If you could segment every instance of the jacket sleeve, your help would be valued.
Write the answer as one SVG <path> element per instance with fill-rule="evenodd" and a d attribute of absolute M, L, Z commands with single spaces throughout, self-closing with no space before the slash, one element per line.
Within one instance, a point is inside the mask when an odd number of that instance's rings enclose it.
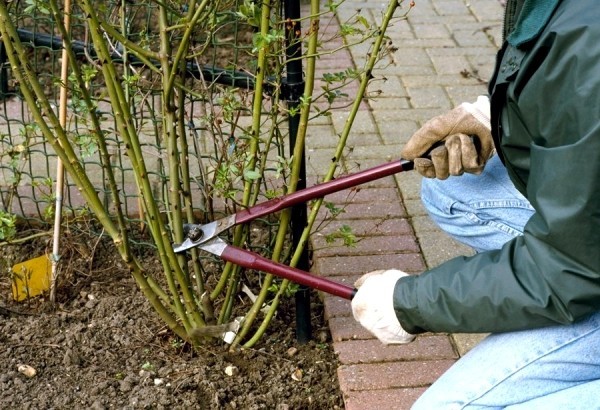
<path fill-rule="evenodd" d="M 600 310 L 600 118 L 600 72 L 597 67 L 600 56 L 600 29 L 596 28 L 600 12 L 576 14 L 578 10 L 572 10 L 573 15 L 558 16 L 556 23 L 558 28 L 546 36 L 552 41 L 543 47 L 543 61 L 537 55 L 535 72 L 530 72 L 527 83 L 515 86 L 508 99 L 514 122 L 521 122 L 518 128 L 527 132 L 529 155 L 528 160 L 514 166 L 527 167 L 526 194 L 536 211 L 525 227 L 524 234 L 506 243 L 502 249 L 454 259 L 420 275 L 403 278 L 395 286 L 394 305 L 402 327 L 412 334 L 425 331 L 446 332 L 500 332 L 571 323 L 590 313 Z"/>

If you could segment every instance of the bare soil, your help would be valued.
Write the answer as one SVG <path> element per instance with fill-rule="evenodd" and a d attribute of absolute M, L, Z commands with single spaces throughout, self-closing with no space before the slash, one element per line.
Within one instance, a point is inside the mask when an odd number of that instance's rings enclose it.
<path fill-rule="evenodd" d="M 328 330 L 322 318 L 322 305 L 313 297 L 313 325 L 315 340 L 301 346 L 295 341 L 294 298 L 283 302 L 267 334 L 255 348 L 238 350 L 232 353 L 223 342 L 208 344 L 196 352 L 170 332 L 154 312 L 122 265 L 118 256 L 109 246 L 96 247 L 90 255 L 92 241 L 77 240 L 78 247 L 71 246 L 66 257 L 71 268 L 62 278 L 55 307 L 41 297 L 18 305 L 12 299 L 7 274 L 0 277 L 0 409 L 110 409 L 329 409 L 344 408 L 336 374 L 338 362 L 331 345 Z M 4 248 L 0 257 L 6 265 L 43 254 L 48 243 L 39 240 L 28 245 Z M 28 377 L 17 370 L 20 365 L 28 365 L 36 370 L 35 376 Z"/>

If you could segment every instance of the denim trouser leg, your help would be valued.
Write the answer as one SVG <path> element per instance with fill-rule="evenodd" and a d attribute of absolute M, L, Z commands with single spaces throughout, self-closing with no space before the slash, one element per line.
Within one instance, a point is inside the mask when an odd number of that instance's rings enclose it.
<path fill-rule="evenodd" d="M 600 313 L 597 313 L 571 326 L 558 326 L 539 329 L 490 335 L 462 358 L 434 383 L 414 405 L 413 410 L 495 409 L 528 410 L 587 410 L 600 409 Z"/>
<path fill-rule="evenodd" d="M 503 408 L 524 410 L 551 409 L 600 409 L 600 312 L 571 326 L 558 326 L 526 331 L 490 335 L 446 372 L 415 404 L 414 409 L 496 409 Z M 522 233 L 524 225 L 533 213 L 530 204 L 514 187 L 498 158 L 494 157 L 488 163 L 483 173 L 479 176 L 467 175 L 452 177 L 444 181 L 423 179 L 422 199 L 432 219 L 445 231 L 459 241 L 472 247 L 479 252 L 499 248 L 507 241 Z"/>
<path fill-rule="evenodd" d="M 465 174 L 459 177 L 452 177 L 443 181 L 435 179 L 423 179 L 421 192 L 422 200 L 432 219 L 446 232 L 457 240 L 472 247 L 478 252 L 493 249 L 499 249 L 505 242 L 522 233 L 525 224 L 533 213 L 533 209 L 527 200 L 515 189 L 498 157 L 494 156 L 487 164 L 481 175 Z"/>

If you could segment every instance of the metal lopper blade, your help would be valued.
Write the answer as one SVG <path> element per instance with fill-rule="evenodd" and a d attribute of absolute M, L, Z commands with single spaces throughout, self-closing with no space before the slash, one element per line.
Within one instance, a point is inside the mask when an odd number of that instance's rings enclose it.
<path fill-rule="evenodd" d="M 192 248 L 200 245 L 214 238 L 218 235 L 236 224 L 236 215 L 234 214 L 204 225 L 194 224 L 184 224 L 184 235 L 186 236 L 186 240 L 180 244 L 174 244 L 173 247 L 175 253 L 180 253 Z"/>

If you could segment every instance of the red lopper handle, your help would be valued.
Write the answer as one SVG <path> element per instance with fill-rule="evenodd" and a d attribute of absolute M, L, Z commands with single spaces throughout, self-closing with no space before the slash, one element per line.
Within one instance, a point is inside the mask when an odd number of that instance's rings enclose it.
<path fill-rule="evenodd" d="M 273 261 L 247 250 L 233 246 L 227 245 L 220 256 L 223 260 L 231 262 L 240 266 L 265 272 L 287 279 L 293 282 L 313 288 L 346 299 L 351 300 L 357 292 L 357 289 L 328 279 L 316 276 L 302 270 Z"/>
<path fill-rule="evenodd" d="M 351 174 L 298 191 L 287 195 L 263 202 L 252 207 L 237 212 L 235 219 L 236 224 L 244 223 L 295 205 L 300 204 L 312 199 L 321 198 L 329 194 L 388 176 L 404 171 L 408 171 L 413 169 L 414 165 L 412 161 L 404 160 L 398 160 L 370 168 L 353 174 Z"/>

